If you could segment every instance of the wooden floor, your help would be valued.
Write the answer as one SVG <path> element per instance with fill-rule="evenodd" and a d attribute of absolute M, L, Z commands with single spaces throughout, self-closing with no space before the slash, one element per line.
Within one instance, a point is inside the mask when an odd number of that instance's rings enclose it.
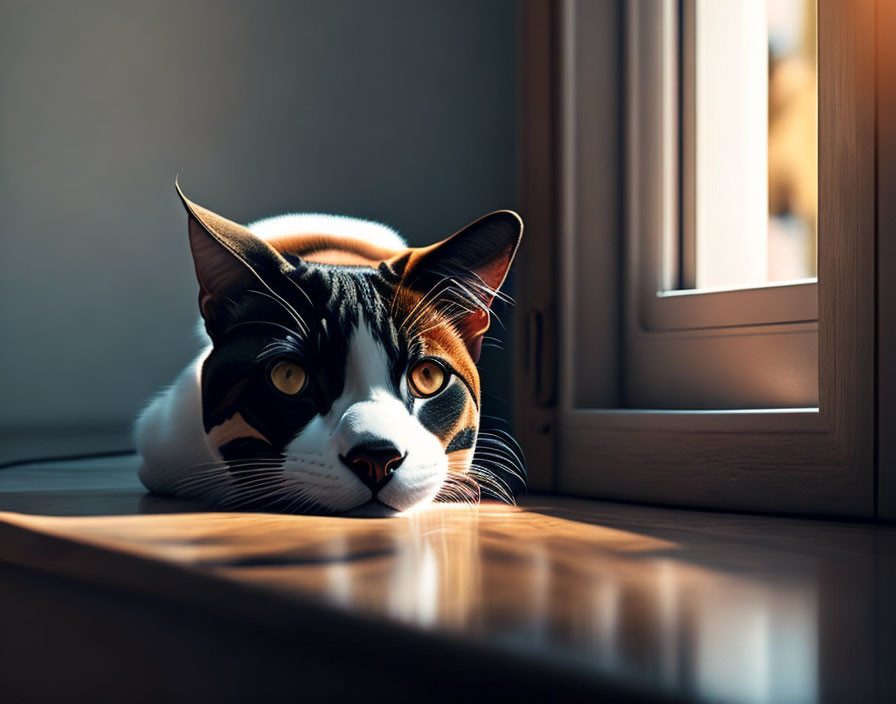
<path fill-rule="evenodd" d="M 896 528 L 651 508 L 542 496 L 528 496 L 521 506 L 441 506 L 396 518 L 342 518 L 201 512 L 195 506 L 145 496 L 135 480 L 132 458 L 6 469 L 0 473 L 0 610 L 5 635 L 0 656 L 0 695 L 90 700 L 109 693 L 141 700 L 303 699 L 505 699 L 510 696 L 601 701 L 674 700 L 725 702 L 896 702 Z M 56 678 L 42 675 L 65 664 Z"/>

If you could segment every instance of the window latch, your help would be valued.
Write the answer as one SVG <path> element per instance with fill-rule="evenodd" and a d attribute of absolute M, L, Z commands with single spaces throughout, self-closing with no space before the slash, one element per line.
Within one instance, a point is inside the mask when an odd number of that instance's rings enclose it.
<path fill-rule="evenodd" d="M 539 406 L 546 407 L 554 405 L 556 388 L 556 349 L 555 318 L 551 310 L 546 307 L 535 307 L 529 310 L 526 323 L 527 327 L 526 373 L 535 403 Z"/>

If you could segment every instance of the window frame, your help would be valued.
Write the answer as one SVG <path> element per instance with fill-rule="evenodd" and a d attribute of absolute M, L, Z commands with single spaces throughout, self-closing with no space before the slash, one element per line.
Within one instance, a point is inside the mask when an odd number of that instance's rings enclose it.
<path fill-rule="evenodd" d="M 638 245 L 640 249 L 638 267 L 641 325 L 651 331 L 713 328 L 817 321 L 817 278 L 721 288 L 696 288 L 696 104 L 697 57 L 696 40 L 696 0 L 664 0 L 662 13 L 647 13 L 647 17 L 639 17 L 637 4 L 629 4 L 627 60 L 630 86 L 645 86 L 660 83 L 660 90 L 630 92 L 630 100 L 636 103 L 650 101 L 639 116 L 638 104 L 631 106 L 629 112 L 631 120 L 649 121 L 640 128 L 662 133 L 658 154 L 648 153 L 643 161 L 646 168 L 655 160 L 662 160 L 657 196 L 662 202 L 661 226 L 639 228 Z M 638 34 L 645 31 L 662 36 L 659 57 L 639 62 Z M 636 140 L 631 145 L 630 163 L 642 160 Z M 655 112 L 662 112 L 662 119 L 653 125 Z"/>
<path fill-rule="evenodd" d="M 872 1 L 819 0 L 819 127 L 818 320 L 799 332 L 815 336 L 811 326 L 817 325 L 818 408 L 755 410 L 661 410 L 628 404 L 628 389 L 618 380 L 640 361 L 629 354 L 624 341 L 625 303 L 633 294 L 621 281 L 625 252 L 619 235 L 622 223 L 631 228 L 634 186 L 631 167 L 617 148 L 618 165 L 604 169 L 620 140 L 624 110 L 606 107 L 625 90 L 620 84 L 625 46 L 620 28 L 631 29 L 620 3 L 591 3 L 563 0 L 538 10 L 534 1 L 522 4 L 522 32 L 541 35 L 541 58 L 548 58 L 552 76 L 537 83 L 522 82 L 523 121 L 521 194 L 529 241 L 520 287 L 522 310 L 556 311 L 556 350 L 532 360 L 530 325 L 521 325 L 516 422 L 529 459 L 531 487 L 588 496 L 729 509 L 871 516 L 875 513 L 875 41 L 875 7 Z M 545 361 L 556 355 L 557 403 L 533 403 L 528 391 L 552 374 Z M 558 268 L 546 274 L 544 256 L 559 244 Z M 626 211 L 621 210 L 617 178 L 627 177 Z M 552 348 L 551 336 L 541 332 L 541 350 Z M 628 5 L 658 6 L 650 0 L 633 0 Z M 712 338 L 711 330 L 687 332 Z M 543 154 L 545 137 L 553 153 Z M 539 98 L 552 108 L 538 110 Z M 540 160 L 526 159 L 542 149 Z"/>
<path fill-rule="evenodd" d="M 679 26 L 679 0 L 658 0 L 654 2 L 631 2 L 626 5 L 627 141 L 628 204 L 626 245 L 628 295 L 623 305 L 625 358 L 633 362 L 624 368 L 627 406 L 670 409 L 809 408 L 818 406 L 817 283 L 774 284 L 718 290 L 674 290 L 683 272 L 674 271 L 669 259 L 678 260 L 676 243 L 694 239 L 693 207 L 684 207 L 684 203 L 694 203 L 694 164 L 693 105 L 687 101 L 695 95 L 693 59 L 678 60 L 693 54 L 694 35 Z"/>
<path fill-rule="evenodd" d="M 878 468 L 876 500 L 878 517 L 896 522 L 896 435 L 891 430 L 896 427 L 896 200 L 892 197 L 896 190 L 896 124 L 896 44 L 891 39 L 896 29 L 896 2 L 879 2 L 877 10 L 877 123 L 878 127 L 877 190 L 877 281 L 878 285 L 877 366 L 878 383 L 877 404 L 877 427 L 887 431 L 877 433 Z"/>

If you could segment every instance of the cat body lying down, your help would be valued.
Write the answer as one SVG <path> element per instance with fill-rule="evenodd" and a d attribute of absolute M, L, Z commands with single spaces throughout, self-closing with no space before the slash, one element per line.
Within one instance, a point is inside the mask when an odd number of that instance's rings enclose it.
<path fill-rule="evenodd" d="M 177 188 L 187 210 L 190 243 L 200 288 L 199 305 L 210 343 L 169 388 L 157 395 L 142 412 L 136 426 L 137 449 L 142 458 L 139 479 L 154 493 L 195 499 L 217 507 L 248 507 L 274 510 L 345 512 L 370 503 L 402 512 L 433 500 L 477 501 L 481 493 L 513 501 L 505 475 L 523 472 L 513 448 L 498 437 L 480 438 L 480 382 L 476 365 L 491 309 L 523 234 L 521 219 L 509 210 L 491 213 L 435 246 L 412 249 L 389 227 L 365 221 L 331 216 L 296 215 L 267 219 L 244 228 L 189 201 Z M 482 459 L 473 459 L 478 443 Z"/>

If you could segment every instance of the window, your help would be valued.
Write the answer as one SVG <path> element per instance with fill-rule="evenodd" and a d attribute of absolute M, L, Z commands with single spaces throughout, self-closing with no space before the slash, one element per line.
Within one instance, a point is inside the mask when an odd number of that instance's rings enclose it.
<path fill-rule="evenodd" d="M 677 21 L 666 19 L 670 30 L 677 24 L 678 106 L 681 152 L 681 190 L 680 258 L 667 264 L 674 276 L 671 288 L 686 289 L 746 287 L 778 282 L 809 283 L 816 277 L 817 177 L 817 121 L 816 0 L 729 0 L 721 3 L 710 0 L 680 0 Z"/>
<path fill-rule="evenodd" d="M 626 393 L 624 403 L 636 407 L 675 408 L 812 408 L 818 406 L 817 289 L 814 279 L 783 283 L 769 281 L 770 225 L 780 227 L 779 218 L 769 218 L 769 137 L 778 123 L 769 121 L 769 7 L 790 0 L 713 2 L 698 0 L 628 4 L 628 166 L 631 173 L 628 246 L 631 292 L 625 316 Z M 812 161 L 817 149 L 810 143 L 807 150 Z"/>
<path fill-rule="evenodd" d="M 532 24 L 551 36 L 539 46 L 552 78 L 524 84 L 523 107 L 531 111 L 523 130 L 525 164 L 522 202 L 548 188 L 554 197 L 527 230 L 530 248 L 547 257 L 554 227 L 560 232 L 558 269 L 546 275 L 530 257 L 523 271 L 527 323 L 520 332 L 526 352 L 520 386 L 542 390 L 536 402 L 519 401 L 517 424 L 531 458 L 556 457 L 553 473 L 535 467 L 534 484 L 586 495 L 729 508 L 867 515 L 873 514 L 874 172 L 874 42 L 873 4 L 819 0 L 815 33 L 810 3 L 791 3 L 789 20 L 760 10 L 779 0 L 716 3 L 709 0 L 637 0 L 616 4 L 567 0 Z M 783 204 L 773 194 L 779 123 L 769 119 L 768 104 L 783 21 L 790 22 L 791 49 L 807 57 L 817 56 L 817 137 L 802 135 L 817 159 L 817 196 L 787 192 Z M 557 324 L 556 405 L 542 388 L 551 378 L 550 328 Z M 807 62 L 803 100 L 811 109 L 814 62 Z M 728 130 L 748 135 L 718 158 Z M 781 253 L 782 226 L 801 254 Z M 725 97 L 726 75 L 744 88 Z M 556 112 L 538 109 L 540 95 Z M 543 151 L 543 139 L 557 146 L 549 154 Z"/>

